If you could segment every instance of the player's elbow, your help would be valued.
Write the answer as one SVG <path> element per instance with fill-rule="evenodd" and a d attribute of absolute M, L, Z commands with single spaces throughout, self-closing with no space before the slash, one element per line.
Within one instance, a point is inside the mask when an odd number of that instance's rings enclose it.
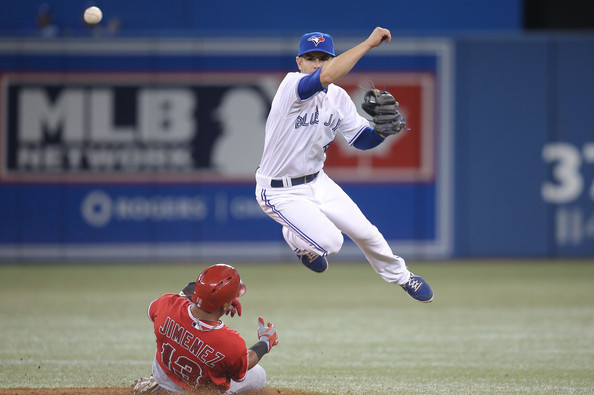
<path fill-rule="evenodd" d="M 331 67 L 326 66 L 321 68 L 320 75 L 320 82 L 323 87 L 324 88 L 328 87 L 331 83 L 335 82 L 339 77 L 333 72 Z"/>

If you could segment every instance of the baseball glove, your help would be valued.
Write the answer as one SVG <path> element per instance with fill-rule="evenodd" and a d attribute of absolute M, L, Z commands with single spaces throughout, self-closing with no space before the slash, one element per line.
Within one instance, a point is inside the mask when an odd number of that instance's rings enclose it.
<path fill-rule="evenodd" d="M 385 90 L 381 91 L 375 88 L 373 88 L 366 91 L 363 102 L 361 106 L 364 111 L 371 116 L 374 124 L 374 129 L 380 134 L 384 136 L 396 134 L 406 128 L 406 122 L 404 118 L 398 111 L 399 104 L 391 94 Z"/>

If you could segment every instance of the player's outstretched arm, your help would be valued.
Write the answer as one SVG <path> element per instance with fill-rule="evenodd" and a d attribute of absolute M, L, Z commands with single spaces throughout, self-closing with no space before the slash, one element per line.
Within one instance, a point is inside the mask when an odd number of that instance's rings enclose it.
<path fill-rule="evenodd" d="M 376 27 L 369 37 L 361 43 L 326 63 L 322 68 L 320 76 L 320 80 L 324 88 L 330 84 L 335 82 L 340 78 L 350 72 L 357 62 L 370 50 L 378 46 L 383 42 L 387 42 L 391 41 L 391 34 L 389 30 L 381 27 Z"/>
<path fill-rule="evenodd" d="M 248 350 L 249 356 L 249 365 L 248 369 L 250 369 L 257 364 L 262 357 L 271 350 L 274 346 L 278 344 L 278 337 L 275 326 L 270 321 L 265 325 L 263 318 L 259 317 L 258 322 L 258 337 L 259 341 Z"/>

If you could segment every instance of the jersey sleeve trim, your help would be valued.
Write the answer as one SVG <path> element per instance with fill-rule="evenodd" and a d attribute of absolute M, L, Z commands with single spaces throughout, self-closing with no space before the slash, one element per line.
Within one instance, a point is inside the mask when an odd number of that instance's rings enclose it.
<path fill-rule="evenodd" d="M 351 145 L 361 150 L 367 150 L 375 147 L 382 143 L 385 139 L 380 136 L 375 130 L 374 128 L 370 127 L 366 127 L 356 136 Z"/>
<path fill-rule="evenodd" d="M 324 90 L 320 78 L 321 68 L 320 68 L 313 73 L 312 73 L 305 76 L 299 80 L 297 90 L 299 99 L 303 101 L 311 97 L 315 94 L 319 92 Z"/>
<path fill-rule="evenodd" d="M 364 132 L 366 132 L 367 129 L 369 129 L 373 130 L 374 129 L 368 126 L 363 126 L 355 135 L 352 139 L 348 141 L 349 146 L 353 146 L 355 143 Z"/>

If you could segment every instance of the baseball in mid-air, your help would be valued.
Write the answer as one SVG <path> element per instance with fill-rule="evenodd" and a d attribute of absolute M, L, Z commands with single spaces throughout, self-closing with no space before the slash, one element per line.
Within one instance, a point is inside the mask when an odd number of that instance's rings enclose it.
<path fill-rule="evenodd" d="M 103 15 L 101 9 L 95 6 L 90 6 L 92 7 L 87 8 L 84 13 L 84 19 L 87 24 L 93 25 L 99 23 L 101 20 Z"/>

